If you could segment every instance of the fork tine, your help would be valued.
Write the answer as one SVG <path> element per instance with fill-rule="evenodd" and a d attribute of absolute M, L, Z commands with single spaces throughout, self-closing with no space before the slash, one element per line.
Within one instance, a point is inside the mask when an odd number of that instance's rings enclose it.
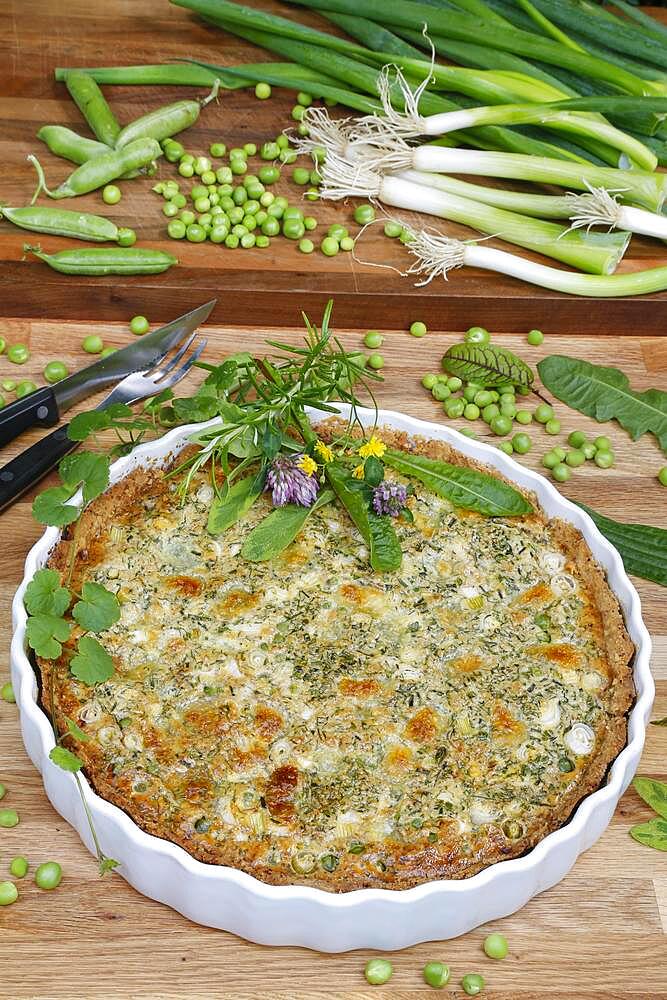
<path fill-rule="evenodd" d="M 158 379 L 158 386 L 160 390 L 170 388 L 181 380 L 190 369 L 202 353 L 207 343 L 206 339 L 202 338 L 194 351 L 176 371 L 172 371 L 167 377 Z"/>
<path fill-rule="evenodd" d="M 146 372 L 146 376 L 152 379 L 157 379 L 169 373 L 181 359 L 192 343 L 197 335 L 197 331 L 193 331 L 181 345 L 176 353 L 162 369 L 159 362 Z M 165 360 L 163 355 L 161 361 Z"/>
<path fill-rule="evenodd" d="M 171 350 L 183 343 L 183 338 L 186 338 L 185 349 L 189 346 L 196 334 L 196 330 L 189 334 L 185 331 L 180 339 L 170 343 L 167 343 L 167 345 L 161 353 L 155 358 L 150 371 L 154 371 L 165 359 Z M 144 374 L 148 374 L 146 371 Z"/>

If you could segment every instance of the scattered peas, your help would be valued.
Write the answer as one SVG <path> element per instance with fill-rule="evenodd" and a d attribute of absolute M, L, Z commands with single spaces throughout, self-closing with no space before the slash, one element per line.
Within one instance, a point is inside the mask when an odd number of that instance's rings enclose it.
<path fill-rule="evenodd" d="M 195 173 L 200 176 L 211 170 L 212 164 L 208 157 L 200 156 L 195 159 L 193 165 Z"/>
<path fill-rule="evenodd" d="M 559 446 L 552 448 L 553 451 L 561 462 L 565 460 L 567 453 L 565 449 Z"/>
<path fill-rule="evenodd" d="M 304 216 L 303 222 L 305 229 L 309 231 L 316 229 L 318 224 L 317 219 L 311 216 Z"/>
<path fill-rule="evenodd" d="M 376 216 L 375 208 L 370 203 L 363 203 L 355 207 L 354 214 L 354 219 L 357 224 L 361 225 L 365 225 L 375 220 Z"/>
<path fill-rule="evenodd" d="M 483 389 L 475 394 L 473 401 L 482 409 L 490 404 L 494 402 L 492 393 Z"/>
<path fill-rule="evenodd" d="M 19 817 L 17 811 L 10 809 L 2 809 L 0 812 L 0 827 L 5 828 L 12 828 L 19 824 Z"/>
<path fill-rule="evenodd" d="M 10 881 L 0 882 L 0 906 L 10 905 L 15 902 L 18 897 L 18 890 L 15 884 Z"/>
<path fill-rule="evenodd" d="M 610 439 L 606 436 L 599 436 L 594 439 L 594 443 L 597 449 L 603 451 L 611 451 L 611 443 Z"/>
<path fill-rule="evenodd" d="M 16 388 L 16 398 L 22 398 L 37 390 L 37 386 L 35 382 L 31 380 L 24 380 L 19 382 Z"/>
<path fill-rule="evenodd" d="M 445 964 L 438 961 L 431 961 L 426 964 L 423 969 L 423 976 L 425 983 L 433 988 L 438 989 L 443 987 L 449 982 L 450 976 L 450 968 Z"/>
<path fill-rule="evenodd" d="M 255 246 L 256 238 L 254 233 L 249 232 L 241 236 L 240 240 L 240 244 L 244 249 L 249 249 Z"/>
<path fill-rule="evenodd" d="M 433 389 L 437 382 L 438 376 L 433 374 L 427 374 L 423 376 L 421 382 L 422 386 L 429 391 Z M 367 341 L 365 337 L 365 344 Z M 366 336 L 369 337 L 368 333 Z"/>
<path fill-rule="evenodd" d="M 300 122 L 303 120 L 305 109 L 303 106 L 297 104 L 293 107 L 291 112 L 291 116 L 294 121 Z"/>
<path fill-rule="evenodd" d="M 7 350 L 7 359 L 12 363 L 21 365 L 27 362 L 30 356 L 29 348 L 24 343 L 17 343 L 10 346 Z"/>
<path fill-rule="evenodd" d="M 211 144 L 209 151 L 210 155 L 215 158 L 220 158 L 225 157 L 227 149 L 225 144 L 220 142 Z"/>
<path fill-rule="evenodd" d="M 515 420 L 519 423 L 523 425 L 527 425 L 531 423 L 533 418 L 531 413 L 527 410 L 517 410 L 515 416 Z"/>
<path fill-rule="evenodd" d="M 548 404 L 541 403 L 537 406 L 534 412 L 534 417 L 537 422 L 544 424 L 553 418 L 554 414 L 553 408 Z"/>
<path fill-rule="evenodd" d="M 303 92 L 299 92 L 297 95 L 297 103 L 304 107 L 309 107 L 312 103 L 312 97 L 310 94 Z"/>
<path fill-rule="evenodd" d="M 16 387 L 16 382 L 10 379 L 6 379 L 0 382 L 0 386 L 4 392 L 13 392 Z"/>
<path fill-rule="evenodd" d="M 252 156 L 256 155 L 257 151 L 257 147 L 255 143 L 250 142 L 243 145 L 243 149 L 244 153 L 248 156 Z"/>
<path fill-rule="evenodd" d="M 434 399 L 438 401 L 443 402 L 449 398 L 451 394 L 451 392 L 445 383 L 437 382 L 433 387 L 431 391 Z"/>
<path fill-rule="evenodd" d="M 100 358 L 105 358 L 116 352 L 118 348 L 110 346 L 104 348 L 100 353 Z"/>
<path fill-rule="evenodd" d="M 354 249 L 355 243 L 354 239 L 349 236 L 345 236 L 340 241 L 340 249 L 346 252 L 350 252 Z"/>
<path fill-rule="evenodd" d="M 0 689 L 0 697 L 6 702 L 15 704 L 16 700 L 11 682 L 6 682 Z"/>
<path fill-rule="evenodd" d="M 102 198 L 105 204 L 112 205 L 116 204 L 120 201 L 122 196 L 121 191 L 117 185 L 109 184 L 103 188 L 102 194 Z"/>
<path fill-rule="evenodd" d="M 473 326 L 467 330 L 464 336 L 464 342 L 484 346 L 490 343 L 491 338 L 488 330 L 479 326 Z"/>
<path fill-rule="evenodd" d="M 255 90 L 255 94 L 256 98 L 261 100 L 265 100 L 271 97 L 272 90 L 270 84 L 261 82 L 256 85 Z"/>
<path fill-rule="evenodd" d="M 542 465 L 546 468 L 551 470 L 555 468 L 555 466 L 559 464 L 560 460 L 557 454 L 553 451 L 549 451 L 543 456 L 542 461 Z"/>
<path fill-rule="evenodd" d="M 545 430 L 547 434 L 552 435 L 556 435 L 560 433 L 561 427 L 561 422 L 557 419 L 553 418 L 548 420 L 545 424 Z"/>
<path fill-rule="evenodd" d="M 663 486 L 667 487 L 667 466 L 663 466 L 659 471 L 657 476 L 659 483 Z"/>
<path fill-rule="evenodd" d="M 481 417 L 488 424 L 490 424 L 492 420 L 500 414 L 500 408 L 494 403 L 488 403 L 482 410 Z"/>
<path fill-rule="evenodd" d="M 281 148 L 280 150 L 279 157 L 280 161 L 286 165 L 295 162 L 297 158 L 297 154 L 296 150 L 289 148 Z"/>
<path fill-rule="evenodd" d="M 339 250 L 339 241 L 329 235 L 322 240 L 320 247 L 322 253 L 328 256 L 334 256 L 338 254 Z"/>
<path fill-rule="evenodd" d="M 562 462 L 558 462 L 552 469 L 552 474 L 554 479 L 559 482 L 565 482 L 571 478 L 571 472 L 567 465 Z"/>
<path fill-rule="evenodd" d="M 298 247 L 300 251 L 304 253 L 309 254 L 314 251 L 314 243 L 310 239 L 304 238 L 299 241 Z"/>
<path fill-rule="evenodd" d="M 509 433 L 512 427 L 512 422 L 510 418 L 501 414 L 499 414 L 493 418 L 490 424 L 490 428 L 493 433 L 498 436 L 503 436 Z"/>
<path fill-rule="evenodd" d="M 194 171 L 193 167 L 190 163 L 184 162 L 180 162 L 178 168 L 178 172 L 182 177 L 189 178 L 193 177 Z"/>
<path fill-rule="evenodd" d="M 229 233 L 224 242 L 226 247 L 233 249 L 237 248 L 239 244 L 239 237 L 233 233 Z"/>
<path fill-rule="evenodd" d="M 510 455 L 514 453 L 514 448 L 512 442 L 506 440 L 499 443 L 498 447 L 504 454 Z"/>
<path fill-rule="evenodd" d="M 284 215 L 282 230 L 284 236 L 289 239 L 295 240 L 299 240 L 304 236 L 305 228 L 300 218 L 286 217 Z"/>
<path fill-rule="evenodd" d="M 532 440 L 528 434 L 520 432 L 514 435 L 512 439 L 512 444 L 515 451 L 519 454 L 526 454 L 531 450 L 532 444 Z"/>
<path fill-rule="evenodd" d="M 492 933 L 486 937 L 483 943 L 483 949 L 487 957 L 497 960 L 502 960 L 508 955 L 508 943 L 505 937 L 498 933 Z"/>
<path fill-rule="evenodd" d="M 410 325 L 409 332 L 413 337 L 420 338 L 424 337 L 427 333 L 427 329 L 426 324 L 420 321 L 415 321 Z"/>
<path fill-rule="evenodd" d="M 124 247 L 129 247 L 135 245 L 137 238 L 136 233 L 133 229 L 127 228 L 119 228 L 117 240 L 119 246 Z"/>
<path fill-rule="evenodd" d="M 63 362 L 59 361 L 51 361 L 44 367 L 43 375 L 47 382 L 52 383 L 58 382 L 69 375 L 69 370 Z"/>
<path fill-rule="evenodd" d="M 457 398 L 451 398 L 445 401 L 444 408 L 447 415 L 450 419 L 457 419 L 463 415 L 465 404 L 463 399 Z"/>
<path fill-rule="evenodd" d="M 247 163 L 245 159 L 237 156 L 231 160 L 230 167 L 232 174 L 237 175 L 241 175 L 247 172 Z"/>
<path fill-rule="evenodd" d="M 581 431 L 572 431 L 568 436 L 568 444 L 575 449 L 580 449 L 585 444 L 587 439 L 585 434 Z"/>
<path fill-rule="evenodd" d="M 480 411 L 478 406 L 470 401 L 465 407 L 463 413 L 464 418 L 468 420 L 473 420 L 478 419 L 480 415 Z"/>
<path fill-rule="evenodd" d="M 591 442 L 585 442 L 580 449 L 584 455 L 587 461 L 593 459 L 596 453 L 597 449 L 595 445 Z"/>
<path fill-rule="evenodd" d="M 574 449 L 567 454 L 565 460 L 567 465 L 573 468 L 576 468 L 584 464 L 586 460 L 585 454 L 580 449 Z"/>
<path fill-rule="evenodd" d="M 364 345 L 370 349 L 376 349 L 382 345 L 384 338 L 378 331 L 373 330 L 367 332 L 364 338 Z"/>
<path fill-rule="evenodd" d="M 458 391 L 462 386 L 462 381 L 459 377 L 455 376 L 447 377 L 447 384 L 452 392 Z"/>
<path fill-rule="evenodd" d="M 391 221 L 387 221 L 384 226 L 384 233 L 387 237 L 392 238 L 396 238 L 400 237 L 403 230 L 403 227 L 399 223 Z"/>
<path fill-rule="evenodd" d="M 259 248 L 267 248 L 270 244 L 270 240 L 265 234 L 261 234 L 256 237 L 256 241 L 255 245 Z"/>
<path fill-rule="evenodd" d="M 191 242 L 197 243 L 205 241 L 207 236 L 206 231 L 202 226 L 197 223 L 194 223 L 186 227 L 186 239 Z"/>
<path fill-rule="evenodd" d="M 371 985 L 382 985 L 388 982 L 394 972 L 391 963 L 384 959 L 372 959 L 367 962 L 364 972 L 367 982 Z"/>
<path fill-rule="evenodd" d="M 478 974 L 467 974 L 461 979 L 460 984 L 462 988 L 467 995 L 478 995 L 484 988 L 485 982 L 482 976 Z"/>
<path fill-rule="evenodd" d="M 614 463 L 614 453 L 610 450 L 598 449 L 594 457 L 594 462 L 599 468 L 608 469 L 612 467 Z"/>
<path fill-rule="evenodd" d="M 28 862 L 26 858 L 22 856 L 17 856 L 10 862 L 10 871 L 11 875 L 17 878 L 23 878 L 27 874 L 28 868 Z"/>
<path fill-rule="evenodd" d="M 385 362 L 382 354 L 378 353 L 374 353 L 369 356 L 368 361 L 368 365 L 372 368 L 377 370 L 384 368 Z"/>
<path fill-rule="evenodd" d="M 186 227 L 194 223 L 196 218 L 195 213 L 190 210 L 182 210 L 178 218 L 183 222 Z"/>
<path fill-rule="evenodd" d="M 185 237 L 186 229 L 186 225 L 184 221 L 180 219 L 171 219 L 168 224 L 167 231 L 169 236 L 174 239 L 181 239 Z"/>
<path fill-rule="evenodd" d="M 62 869 L 59 863 L 51 861 L 42 864 L 37 867 L 34 877 L 35 884 L 40 888 L 44 890 L 53 890 L 59 885 L 62 879 Z"/>
<path fill-rule="evenodd" d="M 172 218 L 178 215 L 179 207 L 175 203 L 171 201 L 167 201 L 162 207 L 162 211 L 164 215 L 168 218 Z"/>
<path fill-rule="evenodd" d="M 539 329 L 534 329 L 529 331 L 526 337 L 527 343 L 532 346 L 537 346 L 541 345 L 544 339 L 544 335 Z"/>
<path fill-rule="evenodd" d="M 129 327 L 130 331 L 135 335 L 142 335 L 148 332 L 149 328 L 149 321 L 144 315 L 136 315 L 130 320 Z"/>
<path fill-rule="evenodd" d="M 0 354 L 4 353 L 6 349 L 7 345 L 6 339 L 4 337 L 0 337 Z"/>
<path fill-rule="evenodd" d="M 292 171 L 292 178 L 294 182 L 300 185 L 308 185 L 310 182 L 310 172 L 307 168 L 297 167 Z"/>
<path fill-rule="evenodd" d="M 269 164 L 264 164 L 259 168 L 258 175 L 260 181 L 264 184 L 270 185 L 275 183 L 279 180 L 281 175 L 279 167 Z"/>
<path fill-rule="evenodd" d="M 179 162 L 185 153 L 185 150 L 183 146 L 180 142 L 170 139 L 170 140 L 163 142 L 163 147 L 165 159 L 169 162 L 174 163 Z"/>
<path fill-rule="evenodd" d="M 289 148 L 289 137 L 283 133 L 276 137 L 275 142 L 278 147 L 281 150 Z"/>

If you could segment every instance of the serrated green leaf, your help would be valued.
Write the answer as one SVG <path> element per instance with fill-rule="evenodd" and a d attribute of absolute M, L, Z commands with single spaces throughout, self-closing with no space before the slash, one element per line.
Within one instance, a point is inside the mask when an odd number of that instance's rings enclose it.
<path fill-rule="evenodd" d="M 539 362 L 538 369 L 542 382 L 551 393 L 574 409 L 601 422 L 614 419 L 636 440 L 647 432 L 653 433 L 657 438 L 663 451 L 667 452 L 667 392 L 653 388 L 640 393 L 631 390 L 627 376 L 617 368 L 595 365 L 590 362 L 559 355 L 552 355 Z"/>
<path fill-rule="evenodd" d="M 83 731 L 73 720 L 66 716 L 63 716 L 69 734 L 71 735 L 80 742 L 87 742 L 90 740 L 90 736 Z"/>
<path fill-rule="evenodd" d="M 630 835 L 638 842 L 655 849 L 662 851 L 667 851 L 667 820 L 660 818 L 655 818 L 645 823 L 636 825 L 629 830 Z"/>
<path fill-rule="evenodd" d="M 654 779 L 643 777 L 635 777 L 633 780 L 633 786 L 641 798 L 662 818 L 667 819 L 667 784 Z"/>
<path fill-rule="evenodd" d="M 75 678 L 88 685 L 93 685 L 109 679 L 114 674 L 114 667 L 112 658 L 100 643 L 94 637 L 86 635 L 80 638 L 77 645 L 77 653 L 70 662 L 70 671 Z"/>
<path fill-rule="evenodd" d="M 533 508 L 520 492 L 498 478 L 466 467 L 403 452 L 390 450 L 383 456 L 385 463 L 402 474 L 417 479 L 429 488 L 455 505 L 488 516 L 517 516 L 531 513 Z"/>
<path fill-rule="evenodd" d="M 448 349 L 442 359 L 442 368 L 450 374 L 485 387 L 508 385 L 531 387 L 534 381 L 534 374 L 528 365 L 507 349 L 490 345 L 479 345 L 463 343 L 454 345 Z"/>
<path fill-rule="evenodd" d="M 68 437 L 74 441 L 82 441 L 91 435 L 106 430 L 113 426 L 115 422 L 123 422 L 134 417 L 132 409 L 126 404 L 116 403 L 102 410 L 93 410 L 84 412 L 74 416 L 68 427 Z"/>
<path fill-rule="evenodd" d="M 245 539 L 241 552 L 242 558 L 252 561 L 267 561 L 277 556 L 293 542 L 308 518 L 313 512 L 334 500 L 334 492 L 325 489 L 310 508 L 295 504 L 289 504 L 275 509 L 254 528 Z"/>
<path fill-rule="evenodd" d="M 207 531 L 213 535 L 218 535 L 225 531 L 240 519 L 256 500 L 263 490 L 265 479 L 265 470 L 260 471 L 237 481 L 232 484 L 222 497 L 215 497 L 211 505 L 207 525 Z"/>
<path fill-rule="evenodd" d="M 51 761 L 63 770 L 72 773 L 78 772 L 83 766 L 82 760 L 75 754 L 63 747 L 59 746 L 55 746 L 49 753 L 49 757 Z"/>
<path fill-rule="evenodd" d="M 24 604 L 29 614 L 34 615 L 44 614 L 62 617 L 69 606 L 71 596 L 69 590 L 61 586 L 59 573 L 52 569 L 40 569 L 34 575 L 26 589 L 24 597 Z"/>
<path fill-rule="evenodd" d="M 402 551 L 391 517 L 378 515 L 370 508 L 372 492 L 368 485 L 361 481 L 354 479 L 349 471 L 333 461 L 326 466 L 325 471 L 328 480 L 343 506 L 361 534 L 369 549 L 371 567 L 378 572 L 393 571 L 399 569 L 402 561 Z"/>
<path fill-rule="evenodd" d="M 79 625 L 86 631 L 100 632 L 109 628 L 120 619 L 120 607 L 116 596 L 108 591 L 104 586 L 93 582 L 84 582 L 82 589 L 82 599 L 74 605 L 72 615 Z"/>
<path fill-rule="evenodd" d="M 71 499 L 72 491 L 66 487 L 60 486 L 47 489 L 34 498 L 32 509 L 33 517 L 41 524 L 58 527 L 63 527 L 72 523 L 78 518 L 80 512 L 78 507 L 67 502 Z"/>
<path fill-rule="evenodd" d="M 98 868 L 100 876 L 101 877 L 110 872 L 120 865 L 120 862 L 111 858 L 104 857 L 99 860 Z"/>
<path fill-rule="evenodd" d="M 29 646 L 34 650 L 37 655 L 46 659 L 57 659 L 62 653 L 62 643 L 70 637 L 71 627 L 62 617 L 49 614 L 40 614 L 28 617 L 26 628 L 26 634 Z"/>
<path fill-rule="evenodd" d="M 110 460 L 108 455 L 84 451 L 79 453 L 66 456 L 59 465 L 59 474 L 65 486 L 73 492 L 82 484 L 83 490 L 83 499 L 85 504 L 96 498 L 109 486 L 109 470 Z"/>
<path fill-rule="evenodd" d="M 236 383 L 237 379 L 237 361 L 232 358 L 225 361 L 210 372 L 205 381 L 204 385 L 212 389 L 218 394 L 222 394 Z M 246 358 L 250 359 L 249 354 Z"/>

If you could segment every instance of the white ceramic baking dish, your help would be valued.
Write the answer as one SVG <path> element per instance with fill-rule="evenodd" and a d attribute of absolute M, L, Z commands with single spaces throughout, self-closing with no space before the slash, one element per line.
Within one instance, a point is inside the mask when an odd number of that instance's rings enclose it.
<path fill-rule="evenodd" d="M 523 857 L 498 863 L 464 881 L 436 881 L 407 890 L 365 889 L 337 895 L 309 887 L 270 886 L 230 867 L 207 865 L 192 858 L 181 847 L 143 832 L 122 810 L 97 796 L 82 776 L 84 791 L 104 852 L 120 861 L 119 873 L 142 894 L 169 905 L 195 922 L 232 932 L 253 941 L 273 945 L 296 945 L 333 953 L 360 948 L 395 950 L 420 942 L 456 937 L 483 923 L 510 914 L 565 876 L 579 855 L 601 836 L 639 763 L 655 689 L 650 670 L 650 639 L 641 617 L 640 601 L 617 553 L 582 510 L 567 500 L 543 477 L 519 465 L 494 447 L 472 440 L 447 427 L 389 411 L 380 411 L 378 422 L 412 434 L 443 440 L 475 459 L 494 467 L 514 482 L 534 492 L 546 513 L 570 521 L 581 531 L 619 600 L 636 652 L 634 671 L 637 699 L 629 717 L 628 744 L 612 765 L 606 783 L 583 800 L 567 824 L 547 837 Z M 48 760 L 54 741 L 50 724 L 37 702 L 37 681 L 25 650 L 25 614 L 22 598 L 27 583 L 47 559 L 58 538 L 58 530 L 49 528 L 26 556 L 25 575 L 13 602 L 12 680 L 20 712 L 24 742 L 30 758 L 41 773 L 52 806 L 75 828 L 90 851 L 94 848 L 74 778 Z M 162 463 L 186 444 L 194 425 L 178 428 L 112 464 L 111 479 L 114 484 L 138 465 Z M 372 424 L 376 413 L 361 410 L 362 420 Z"/>

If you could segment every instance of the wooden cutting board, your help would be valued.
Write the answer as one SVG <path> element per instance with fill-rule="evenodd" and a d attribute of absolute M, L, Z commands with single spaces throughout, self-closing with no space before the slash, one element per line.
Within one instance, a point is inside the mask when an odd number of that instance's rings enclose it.
<path fill-rule="evenodd" d="M 75 207 L 108 215 L 120 224 L 136 227 L 141 244 L 175 251 L 181 263 L 160 276 L 76 278 L 59 275 L 35 259 L 22 261 L 23 244 L 37 239 L 0 221 L 0 309 L 4 316 L 114 320 L 139 304 L 155 319 L 165 319 L 217 293 L 220 299 L 214 319 L 219 322 L 291 326 L 301 309 L 319 311 L 332 294 L 336 299 L 340 324 L 373 326 L 381 315 L 386 328 L 402 329 L 418 314 L 431 325 L 464 328 L 471 314 L 505 331 L 552 324 L 565 332 L 661 334 L 666 326 L 667 293 L 601 302 L 546 291 L 511 279 L 467 267 L 451 274 L 448 283 L 438 279 L 420 290 L 392 270 L 355 261 L 348 252 L 329 259 L 319 252 L 305 257 L 290 240 L 276 239 L 266 250 L 233 251 L 206 243 L 193 245 L 168 239 L 159 199 L 145 178 L 121 184 L 124 199 L 112 209 L 104 205 L 99 192 L 76 200 Z M 4 26 L 0 34 L 0 64 L 4 69 L 0 106 L 3 203 L 25 205 L 34 191 L 35 175 L 25 158 L 30 151 L 40 156 L 52 187 L 69 175 L 68 165 L 47 152 L 34 133 L 44 123 L 59 123 L 89 134 L 64 85 L 53 82 L 53 67 L 161 62 L 189 57 L 226 65 L 275 58 L 201 22 L 165 0 L 118 0 L 105 4 L 79 0 L 6 0 Z M 197 125 L 183 135 L 191 152 L 206 153 L 211 142 L 223 140 L 229 147 L 269 139 L 290 125 L 294 94 L 276 90 L 271 101 L 257 101 L 251 91 L 224 92 L 218 105 L 208 106 Z M 194 93 L 192 88 L 109 87 L 106 94 L 123 124 L 158 106 Z M 361 260 L 405 270 L 410 259 L 403 247 L 383 236 L 379 225 L 367 230 L 356 251 Z M 667 264 L 662 243 L 635 237 L 620 270 L 624 272 Z M 320 234 L 333 220 L 352 224 L 352 205 L 325 203 L 311 209 L 320 221 Z M 291 182 L 289 168 L 277 189 L 297 203 L 304 191 Z M 443 222 L 442 232 L 465 239 L 476 235 L 465 227 Z M 292 7 L 290 16 L 335 31 L 316 16 Z M 73 244 L 63 239 L 43 238 L 42 247 L 51 251 Z M 284 14 L 290 9 L 271 0 L 260 0 L 262 5 Z M 177 176 L 172 165 L 160 163 L 159 177 Z M 513 249 L 494 239 L 492 245 Z"/>
<path fill-rule="evenodd" d="M 21 885 L 19 902 L 0 911 L 0 998 L 39 1000 L 291 1000 L 415 1000 L 430 993 L 420 978 L 424 962 L 437 958 L 451 964 L 453 985 L 442 996 L 464 997 L 457 985 L 462 974 L 478 970 L 487 978 L 487 995 L 503 1000 L 608 1000 L 667 1000 L 667 856 L 639 845 L 628 836 L 628 828 L 652 815 L 632 789 L 625 794 L 606 833 L 559 885 L 538 897 L 518 913 L 452 941 L 420 945 L 391 956 L 395 970 L 390 989 L 368 988 L 362 974 L 369 952 L 330 956 L 293 948 L 266 948 L 193 924 L 175 912 L 138 894 L 117 875 L 99 881 L 95 863 L 75 833 L 49 805 L 39 776 L 23 751 L 16 708 L 0 701 L 0 780 L 9 788 L 3 805 L 20 811 L 20 826 L 0 832 L 0 880 L 6 877 L 10 858 L 24 852 L 33 866 L 49 858 L 61 861 L 65 872 L 61 887 L 53 893 L 40 892 L 28 877 Z M 589 465 L 575 473 L 563 492 L 619 519 L 644 520 L 667 528 L 667 491 L 653 477 L 665 460 L 648 435 L 633 445 L 619 428 L 606 424 L 617 455 L 616 468 L 605 472 Z M 542 348 L 529 348 L 519 334 L 494 337 L 495 343 L 517 350 L 532 364 L 547 353 L 566 353 L 599 363 L 612 358 L 639 388 L 666 383 L 667 340 L 641 336 L 583 338 L 561 335 L 553 324 Z M 419 385 L 422 373 L 436 370 L 443 351 L 461 335 L 433 331 L 421 342 L 397 331 L 389 333 L 383 347 L 386 380 L 378 392 L 379 405 L 433 420 L 442 419 L 442 410 Z M 37 379 L 45 361 L 57 354 L 74 368 L 86 362 L 79 343 L 88 332 L 100 332 L 108 344 L 120 346 L 132 338 L 119 324 L 15 320 L 0 323 L 0 336 L 28 343 L 33 354 L 21 373 Z M 0 602 L 1 684 L 6 680 L 11 598 L 22 576 L 25 553 L 41 532 L 30 516 L 30 496 L 1 518 Z M 653 668 L 658 691 L 652 718 L 667 717 L 667 590 L 636 579 L 654 646 Z M 216 359 L 241 346 L 260 351 L 265 336 L 298 337 L 298 330 L 210 327 L 208 359 Z M 650 726 L 640 774 L 667 779 L 667 729 Z M 493 929 L 507 935 L 511 955 L 503 963 L 493 963 L 481 953 L 481 940 Z M 534 451 L 520 460 L 538 469 L 540 456 L 557 442 L 533 424 Z M 556 404 L 564 434 L 576 427 L 594 434 L 601 428 Z M 341 334 L 348 349 L 362 345 L 359 330 Z M 28 435 L 2 453 L 3 461 L 38 436 Z M 0 356 L 0 378 L 15 377 L 17 369 Z M 383 312 L 377 312 L 374 325 L 382 327 Z M 471 310 L 466 326 L 479 317 Z"/>

